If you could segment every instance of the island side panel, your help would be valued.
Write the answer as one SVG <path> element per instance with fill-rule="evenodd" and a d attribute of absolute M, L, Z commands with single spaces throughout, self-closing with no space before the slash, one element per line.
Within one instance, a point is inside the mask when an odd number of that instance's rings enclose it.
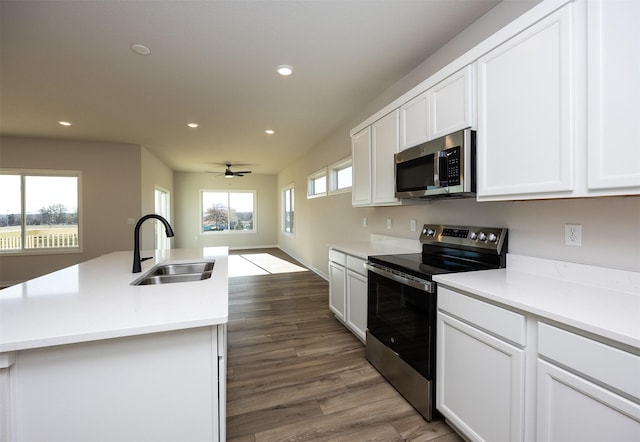
<path fill-rule="evenodd" d="M 47 440 L 84 441 L 125 441 L 142 440 L 165 441 L 186 440 L 219 441 L 218 368 L 218 326 L 213 326 L 59 346 L 16 352 L 16 360 L 11 368 L 12 434 L 10 439 L 25 442 Z"/>

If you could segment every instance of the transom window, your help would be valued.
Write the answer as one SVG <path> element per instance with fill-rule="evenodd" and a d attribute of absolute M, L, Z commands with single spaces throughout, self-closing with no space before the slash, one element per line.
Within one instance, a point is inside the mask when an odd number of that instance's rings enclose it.
<path fill-rule="evenodd" d="M 334 193 L 349 192 L 352 186 L 352 162 L 351 158 L 348 158 L 329 166 L 329 192 L 333 194 Z"/>
<path fill-rule="evenodd" d="M 209 190 L 201 190 L 201 206 L 200 233 L 227 232 L 256 232 L 255 217 L 256 213 L 255 206 L 256 196 L 256 191 L 231 191 Z"/>
<path fill-rule="evenodd" d="M 325 168 L 308 176 L 308 188 L 307 197 L 310 198 L 318 197 L 327 195 L 327 172 Z"/>
<path fill-rule="evenodd" d="M 0 253 L 32 252 L 47 253 L 58 253 L 66 251 L 80 252 L 81 239 L 80 234 L 80 213 L 79 208 L 80 196 L 80 171 L 16 171 L 2 170 L 0 174 L 0 243 Z"/>

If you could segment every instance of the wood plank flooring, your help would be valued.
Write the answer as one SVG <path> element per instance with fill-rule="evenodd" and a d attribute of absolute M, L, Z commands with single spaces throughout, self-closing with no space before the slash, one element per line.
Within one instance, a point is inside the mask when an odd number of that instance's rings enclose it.
<path fill-rule="evenodd" d="M 227 441 L 234 442 L 302 441 L 434 441 L 441 442 L 462 441 L 442 420 L 427 423 L 365 359 L 363 344 L 336 320 L 328 307 L 328 283 L 312 271 L 305 272 L 233 277 L 229 279 L 228 377 L 227 394 Z M 232 251 L 231 254 L 266 253 L 299 264 L 278 249 L 262 249 L 251 251 Z"/>

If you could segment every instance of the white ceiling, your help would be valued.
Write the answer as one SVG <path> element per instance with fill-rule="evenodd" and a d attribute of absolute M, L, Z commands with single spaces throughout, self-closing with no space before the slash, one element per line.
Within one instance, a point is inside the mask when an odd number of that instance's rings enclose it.
<path fill-rule="evenodd" d="M 359 110 L 500 1 L 496 0 L 175 0 L 156 1 L 142 0 L 42 0 L 0 0 L 0 132 L 5 135 L 36 136 L 135 143 L 145 146 L 176 171 L 219 170 L 210 163 L 247 163 L 255 173 L 275 174 L 355 116 Z M 281 64 L 294 65 L 295 73 L 287 78 L 276 75 L 275 66 Z M 136 55 L 129 47 L 134 43 L 144 44 L 152 50 L 149 56 Z M 69 120 L 73 126 L 63 128 L 56 121 Z M 189 121 L 201 124 L 196 130 L 186 127 Z M 277 131 L 273 136 L 264 134 L 267 127 Z"/>

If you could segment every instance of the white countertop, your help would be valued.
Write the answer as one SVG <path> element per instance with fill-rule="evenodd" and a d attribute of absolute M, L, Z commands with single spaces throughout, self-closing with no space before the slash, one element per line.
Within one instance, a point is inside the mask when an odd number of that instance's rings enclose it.
<path fill-rule="evenodd" d="M 225 246 L 193 249 L 175 249 L 164 251 L 142 251 L 141 256 L 155 256 L 142 263 L 142 273 L 131 273 L 133 255 L 131 251 L 113 253 L 36 278 L 0 291 L 0 353 L 42 347 L 221 324 L 228 322 L 228 250 Z M 133 286 L 129 284 L 142 276 L 158 263 L 165 262 L 195 261 L 200 259 L 214 259 L 215 263 L 211 278 L 201 281 L 141 286 Z"/>
<path fill-rule="evenodd" d="M 416 239 L 410 239 L 376 234 L 372 234 L 369 241 L 351 242 L 345 242 L 329 244 L 329 248 L 341 251 L 354 256 L 364 259 L 371 255 L 394 254 L 411 253 L 422 252 L 421 243 Z"/>
<path fill-rule="evenodd" d="M 441 285 L 474 294 L 488 300 L 557 322 L 640 349 L 640 273 L 513 255 L 508 255 L 506 269 L 440 275 L 433 278 Z"/>

